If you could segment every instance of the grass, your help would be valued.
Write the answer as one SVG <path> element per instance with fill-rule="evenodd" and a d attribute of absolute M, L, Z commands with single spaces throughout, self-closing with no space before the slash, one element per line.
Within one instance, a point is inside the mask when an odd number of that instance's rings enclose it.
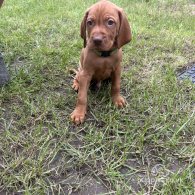
<path fill-rule="evenodd" d="M 80 23 L 86 9 L 96 1 L 92 0 L 85 1 L 77 0 L 71 1 L 55 0 L 10 0 L 5 2 L 0 13 L 0 50 L 2 51 L 11 76 L 11 82 L 6 86 L 0 89 L 0 188 L 1 194 L 120 194 L 175 194 L 180 195 L 194 194 L 195 146 L 195 86 L 189 81 L 179 81 L 176 74 L 187 67 L 190 63 L 195 62 L 194 15 L 194 1 L 180 0 L 169 0 L 159 1 L 155 0 L 143 1 L 112 0 L 118 5 L 123 7 L 128 16 L 133 32 L 133 41 L 124 47 L 122 83 L 122 93 L 128 101 L 127 107 L 121 110 L 115 109 L 110 100 L 109 90 L 110 86 L 105 86 L 97 93 L 89 92 L 88 112 L 85 123 L 76 127 L 70 120 L 70 114 L 74 108 L 77 95 L 71 88 L 72 78 L 68 69 L 77 67 L 80 53 L 83 43 L 79 35 Z"/>

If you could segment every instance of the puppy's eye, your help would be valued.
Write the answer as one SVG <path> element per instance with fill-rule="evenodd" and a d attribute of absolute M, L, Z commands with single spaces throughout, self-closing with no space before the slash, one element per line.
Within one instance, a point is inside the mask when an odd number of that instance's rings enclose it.
<path fill-rule="evenodd" d="M 90 20 L 88 20 L 87 23 L 88 26 L 93 26 L 94 25 L 94 21 Z"/>
<path fill-rule="evenodd" d="M 107 25 L 111 27 L 112 26 L 115 24 L 114 20 L 110 19 L 107 21 Z"/>

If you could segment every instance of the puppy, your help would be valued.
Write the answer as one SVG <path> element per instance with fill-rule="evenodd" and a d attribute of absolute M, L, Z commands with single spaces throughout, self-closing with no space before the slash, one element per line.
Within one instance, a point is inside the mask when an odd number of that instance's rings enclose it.
<path fill-rule="evenodd" d="M 102 0 L 97 3 L 93 5 L 87 10 L 83 19 L 81 23 L 80 32 L 82 37 L 84 41 L 84 47 L 81 52 L 80 61 L 80 65 L 73 82 L 73 88 L 78 91 L 78 96 L 77 100 L 76 107 L 72 113 L 71 118 L 74 123 L 79 124 L 83 122 L 84 120 L 87 108 L 87 92 L 91 81 L 96 82 L 98 87 L 100 86 L 100 82 L 106 79 L 111 78 L 111 94 L 112 100 L 115 105 L 120 108 L 125 106 L 126 102 L 124 98 L 120 94 L 121 60 L 122 62 L 122 51 L 121 47 L 131 41 L 131 30 L 127 18 L 124 13 L 122 9 L 117 6 L 109 1 L 105 0 Z"/>

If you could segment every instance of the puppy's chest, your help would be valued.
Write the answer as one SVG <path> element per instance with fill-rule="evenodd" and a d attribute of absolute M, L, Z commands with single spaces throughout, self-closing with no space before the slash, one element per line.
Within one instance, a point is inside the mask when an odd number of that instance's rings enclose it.
<path fill-rule="evenodd" d="M 112 60 L 104 60 L 94 63 L 94 73 L 93 78 L 97 80 L 102 80 L 106 79 L 110 77 L 112 72 L 116 69 L 117 63 Z"/>

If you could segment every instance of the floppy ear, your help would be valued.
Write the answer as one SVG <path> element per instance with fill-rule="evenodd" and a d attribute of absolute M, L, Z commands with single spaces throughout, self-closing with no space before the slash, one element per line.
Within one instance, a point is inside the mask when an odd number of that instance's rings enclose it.
<path fill-rule="evenodd" d="M 117 47 L 120 48 L 124 45 L 131 41 L 132 37 L 131 33 L 131 29 L 126 16 L 123 10 L 121 9 L 120 8 L 119 13 L 120 25 L 117 38 Z"/>
<path fill-rule="evenodd" d="M 85 15 L 81 23 L 80 30 L 81 39 L 82 37 L 84 40 L 84 47 L 86 47 L 87 38 L 86 35 L 87 37 L 86 32 L 86 22 L 88 14 L 88 10 L 85 14 Z"/>

